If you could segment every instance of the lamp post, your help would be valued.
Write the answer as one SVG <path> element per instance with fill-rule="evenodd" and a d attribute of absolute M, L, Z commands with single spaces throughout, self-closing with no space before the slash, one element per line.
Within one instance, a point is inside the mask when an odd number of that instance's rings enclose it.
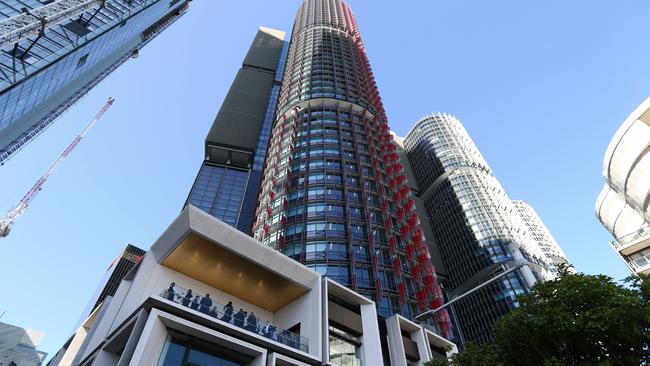
<path fill-rule="evenodd" d="M 504 263 L 500 266 L 504 271 L 496 276 L 484 282 L 461 294 L 453 297 L 450 301 L 434 309 L 428 310 L 416 316 L 414 320 L 422 320 L 432 316 L 439 311 L 451 305 L 461 299 L 473 293 L 486 286 L 491 284 L 524 266 L 528 266 L 530 262 L 524 261 L 513 261 L 511 262 Z M 506 268 L 506 264 L 510 264 L 508 263 L 512 263 L 512 268 Z"/>

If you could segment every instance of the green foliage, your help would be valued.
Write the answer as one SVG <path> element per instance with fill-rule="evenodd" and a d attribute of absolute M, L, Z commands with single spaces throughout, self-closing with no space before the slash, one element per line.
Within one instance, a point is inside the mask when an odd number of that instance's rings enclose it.
<path fill-rule="evenodd" d="M 536 284 L 530 293 L 519 297 L 521 306 L 500 319 L 495 325 L 495 337 L 491 343 L 469 347 L 466 351 L 455 356 L 447 363 L 431 363 L 436 366 L 510 365 L 543 366 L 576 365 L 639 365 L 650 364 L 650 277 L 642 281 L 637 278 L 627 278 L 626 286 L 615 282 L 609 277 L 602 275 L 595 276 L 569 272 L 565 267 L 557 280 Z"/>
<path fill-rule="evenodd" d="M 494 345 L 490 344 L 482 346 L 476 346 L 472 344 L 469 344 L 464 352 L 453 355 L 450 361 L 443 359 L 435 359 L 430 361 L 425 366 L 484 366 L 488 365 L 493 366 L 506 366 L 500 360 L 497 349 Z"/>

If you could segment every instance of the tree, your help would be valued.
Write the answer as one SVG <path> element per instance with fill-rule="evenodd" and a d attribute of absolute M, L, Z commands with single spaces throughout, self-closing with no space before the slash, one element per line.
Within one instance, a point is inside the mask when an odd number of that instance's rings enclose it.
<path fill-rule="evenodd" d="M 563 267 L 557 279 L 536 284 L 530 292 L 519 297 L 520 306 L 497 321 L 494 328 L 495 336 L 493 342 L 479 346 L 468 347 L 467 351 L 454 356 L 448 364 L 458 366 L 488 365 L 543 365 L 629 365 L 650 364 L 650 277 L 643 281 L 637 278 L 628 278 L 625 285 L 617 283 L 611 278 L 603 275 L 596 276 L 570 272 Z M 433 366 L 444 365 L 439 363 L 432 363 Z"/>
<path fill-rule="evenodd" d="M 505 366 L 505 364 L 501 362 L 497 349 L 493 344 L 488 344 L 480 346 L 477 346 L 470 343 L 463 352 L 453 355 L 450 361 L 442 358 L 430 360 L 426 365 L 427 366 L 476 366 Z"/>

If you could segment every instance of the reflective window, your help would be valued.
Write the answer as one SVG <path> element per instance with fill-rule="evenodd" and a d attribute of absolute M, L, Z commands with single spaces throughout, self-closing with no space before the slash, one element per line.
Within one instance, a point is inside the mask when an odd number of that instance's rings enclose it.
<path fill-rule="evenodd" d="M 330 325 L 329 344 L 329 348 L 330 364 L 340 366 L 361 366 L 361 344 L 359 338 L 342 331 L 331 326 Z"/>
<path fill-rule="evenodd" d="M 171 336 L 169 336 L 157 366 L 241 366 L 249 364 L 253 359 L 238 352 L 229 350 L 213 344 L 178 333 L 170 331 Z"/>
<path fill-rule="evenodd" d="M 215 166 L 204 164 L 201 169 L 188 198 L 188 202 L 215 217 L 234 227 L 237 225 L 243 198 L 248 179 L 248 172 L 220 166 Z"/>

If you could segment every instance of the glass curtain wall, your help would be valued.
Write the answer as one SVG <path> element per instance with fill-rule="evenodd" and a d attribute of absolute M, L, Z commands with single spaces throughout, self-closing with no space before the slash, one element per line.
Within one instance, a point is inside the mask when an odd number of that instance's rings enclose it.
<path fill-rule="evenodd" d="M 409 318 L 422 311 L 442 305 L 442 296 L 405 177 L 389 131 L 386 117 L 355 20 L 349 7 L 341 0 L 308 0 L 303 2 L 296 16 L 267 156 L 253 231 L 255 237 L 264 243 L 376 301 L 380 316 L 387 317 L 397 312 Z M 434 323 L 440 333 L 448 335 L 449 316 L 443 310 Z"/>

